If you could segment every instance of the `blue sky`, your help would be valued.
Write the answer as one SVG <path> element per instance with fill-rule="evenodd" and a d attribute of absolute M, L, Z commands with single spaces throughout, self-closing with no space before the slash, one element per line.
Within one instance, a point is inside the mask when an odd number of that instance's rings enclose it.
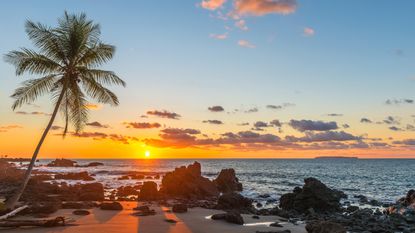
<path fill-rule="evenodd" d="M 105 108 L 92 114 L 95 119 L 114 123 L 137 117 L 150 109 L 165 109 L 177 112 L 186 117 L 186 121 L 174 122 L 176 127 L 197 127 L 201 120 L 211 117 L 206 107 L 214 105 L 224 106 L 226 110 L 258 108 L 259 113 L 235 116 L 231 114 L 220 116 L 224 120 L 235 124 L 241 121 L 271 120 L 275 117 L 287 122 L 291 119 L 334 120 L 325 114 L 334 113 L 345 114 L 338 122 L 354 125 L 350 130 L 355 133 L 387 138 L 388 130 L 383 126 L 360 126 L 360 118 L 365 117 L 380 121 L 389 115 L 401 118 L 405 123 L 412 123 L 413 104 L 392 106 L 384 104 L 387 99 L 415 99 L 415 52 L 414 1 L 365 1 L 357 0 L 341 1 L 297 0 L 295 11 L 289 14 L 272 13 L 260 16 L 241 16 L 249 30 L 242 30 L 234 26 L 237 20 L 230 18 L 224 20 L 214 17 L 220 12 L 226 14 L 233 10 L 233 0 L 229 0 L 221 7 L 215 10 L 204 9 L 199 1 L 13 1 L 3 2 L 0 9 L 0 27 L 3 32 L 0 38 L 0 54 L 22 47 L 32 47 L 24 31 L 24 21 L 28 19 L 53 26 L 66 9 L 70 13 L 84 12 L 92 19 L 102 25 L 102 39 L 117 46 L 117 56 L 104 68 L 113 70 L 127 82 L 127 89 L 115 88 L 122 105 L 116 110 Z M 10 119 L 15 116 L 10 109 L 12 101 L 9 96 L 22 79 L 14 77 L 13 66 L 0 61 L 0 124 L 11 124 Z M 269 104 L 277 104 L 292 103 L 296 105 L 276 113 L 264 108 Z M 48 98 L 43 98 L 38 104 L 47 112 L 50 108 Z M 256 48 L 248 48 L 237 45 L 240 40 L 248 41 Z M 226 33 L 227 38 L 222 40 L 212 38 L 213 34 L 218 35 Z M 313 29 L 313 33 L 309 35 L 304 34 L 305 28 Z M 413 137 L 413 132 L 404 132 L 406 138 Z M 26 124 L 29 120 L 22 120 L 19 124 Z M 215 134 L 214 128 L 206 130 Z"/>

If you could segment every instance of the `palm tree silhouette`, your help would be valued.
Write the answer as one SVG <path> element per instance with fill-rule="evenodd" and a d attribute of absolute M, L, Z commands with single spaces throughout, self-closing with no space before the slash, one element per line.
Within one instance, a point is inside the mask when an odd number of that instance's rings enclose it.
<path fill-rule="evenodd" d="M 12 107 L 13 111 L 24 104 L 33 103 L 40 95 L 51 94 L 54 105 L 54 109 L 49 122 L 38 143 L 26 172 L 22 183 L 16 193 L 6 201 L 6 208 L 13 209 L 20 198 L 28 182 L 38 154 L 44 140 L 53 123 L 58 112 L 62 113 L 65 123 L 63 133 L 64 137 L 68 131 L 68 125 L 73 124 L 75 134 L 81 131 L 88 119 L 87 96 L 98 102 L 115 106 L 119 104 L 117 96 L 104 86 L 112 84 L 125 86 L 125 82 L 117 76 L 114 72 L 98 69 L 98 67 L 113 58 L 115 47 L 100 41 L 100 26 L 87 18 L 85 14 L 76 15 L 65 12 L 63 17 L 59 18 L 57 27 L 52 28 L 39 23 L 27 21 L 25 25 L 26 32 L 29 38 L 40 51 L 23 48 L 17 51 L 12 51 L 5 55 L 5 61 L 15 66 L 17 75 L 29 74 L 42 76 L 40 78 L 24 81 L 21 87 L 17 88 L 11 97 L 15 99 Z"/>

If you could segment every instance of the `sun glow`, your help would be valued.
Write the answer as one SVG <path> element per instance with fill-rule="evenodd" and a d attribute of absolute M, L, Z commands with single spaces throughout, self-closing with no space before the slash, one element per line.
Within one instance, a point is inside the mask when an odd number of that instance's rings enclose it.
<path fill-rule="evenodd" d="M 149 158 L 151 155 L 150 151 L 147 150 L 147 152 L 146 150 L 144 154 L 145 158 Z"/>

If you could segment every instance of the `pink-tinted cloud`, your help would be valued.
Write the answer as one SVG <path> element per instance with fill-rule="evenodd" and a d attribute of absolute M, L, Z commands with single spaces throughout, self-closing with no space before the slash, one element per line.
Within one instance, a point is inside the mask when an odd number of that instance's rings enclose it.
<path fill-rule="evenodd" d="M 247 48 L 255 48 L 256 46 L 250 42 L 246 40 L 239 40 L 238 43 L 239 46 Z"/>
<path fill-rule="evenodd" d="M 109 128 L 109 126 L 107 125 L 102 124 L 99 122 L 95 121 L 95 122 L 86 123 L 87 126 L 89 126 L 97 128 Z"/>
<path fill-rule="evenodd" d="M 242 19 L 241 19 L 237 21 L 236 20 L 235 25 L 236 27 L 244 31 L 248 30 L 249 29 L 247 25 L 246 26 L 246 21 Z"/>
<path fill-rule="evenodd" d="M 161 124 L 157 123 L 158 122 L 153 123 L 143 122 L 124 122 L 127 128 L 142 129 L 146 129 L 157 128 L 161 127 Z"/>
<path fill-rule="evenodd" d="M 228 38 L 228 33 L 224 33 L 222 34 L 210 34 L 209 37 L 219 40 L 224 40 Z"/>
<path fill-rule="evenodd" d="M 245 15 L 262 16 L 268 14 L 290 14 L 296 11 L 297 5 L 296 0 L 235 0 L 234 6 L 236 14 Z"/>
<path fill-rule="evenodd" d="M 47 116 L 51 116 L 51 114 L 43 112 L 38 111 L 28 112 L 22 111 L 19 111 L 15 112 L 16 114 L 23 115 L 36 115 Z"/>
<path fill-rule="evenodd" d="M 303 35 L 309 37 L 314 36 L 315 32 L 315 30 L 309 27 L 305 27 L 307 28 L 304 28 L 303 33 Z"/>
<path fill-rule="evenodd" d="M 210 10 L 215 10 L 221 7 L 226 1 L 227 0 L 203 0 L 200 5 L 204 8 Z"/>

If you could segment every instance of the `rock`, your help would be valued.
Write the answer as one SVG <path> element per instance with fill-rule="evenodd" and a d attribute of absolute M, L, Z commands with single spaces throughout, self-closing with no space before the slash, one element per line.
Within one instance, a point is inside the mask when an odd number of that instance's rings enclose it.
<path fill-rule="evenodd" d="M 341 225 L 337 223 L 326 221 L 319 221 L 315 222 L 309 223 L 306 225 L 306 229 L 308 233 L 346 233 L 346 229 Z"/>
<path fill-rule="evenodd" d="M 239 181 L 235 174 L 235 173 L 234 169 L 230 168 L 231 169 L 222 169 L 219 174 L 217 178 L 214 181 L 219 191 L 225 193 L 229 192 L 242 191 L 243 189 L 242 185 Z"/>
<path fill-rule="evenodd" d="M 51 214 L 56 212 L 61 207 L 61 203 L 57 202 L 41 202 L 37 203 L 34 203 L 28 206 L 30 207 L 22 212 L 22 213 L 27 214 Z"/>
<path fill-rule="evenodd" d="M 173 219 L 165 219 L 164 221 L 168 222 L 169 223 L 175 223 L 173 224 L 177 223 L 177 221 Z"/>
<path fill-rule="evenodd" d="M 71 213 L 75 215 L 85 216 L 90 214 L 91 213 L 87 210 L 76 210 Z"/>
<path fill-rule="evenodd" d="M 275 223 L 271 223 L 270 226 L 271 227 L 284 227 L 278 222 L 273 222 Z"/>
<path fill-rule="evenodd" d="M 100 183 L 92 183 L 88 184 L 83 184 L 80 186 L 79 199 L 81 201 L 103 201 L 104 199 L 104 188 L 102 184 Z"/>
<path fill-rule="evenodd" d="M 159 194 L 157 189 L 157 185 L 155 182 L 151 181 L 146 181 L 148 182 L 144 182 L 139 194 L 138 197 L 139 200 L 147 201 L 156 200 L 159 198 Z"/>
<path fill-rule="evenodd" d="M 143 205 L 145 206 L 139 206 L 133 209 L 133 210 L 138 211 L 132 214 L 135 216 L 146 216 L 155 215 L 156 213 L 154 209 L 150 209 L 150 208 L 151 207 Z"/>
<path fill-rule="evenodd" d="M 211 219 L 214 220 L 224 220 L 227 222 L 235 224 L 242 225 L 244 224 L 244 221 L 242 217 L 239 213 L 235 212 L 226 212 L 228 213 L 215 214 L 211 216 Z"/>
<path fill-rule="evenodd" d="M 184 204 L 174 204 L 172 208 L 172 212 L 177 213 L 184 213 L 188 211 L 187 206 Z"/>
<path fill-rule="evenodd" d="M 46 165 L 50 167 L 74 167 L 77 162 L 75 161 L 70 160 L 66 159 L 56 159 L 53 161 Z"/>
<path fill-rule="evenodd" d="M 117 189 L 117 191 L 116 195 L 119 197 L 136 196 L 140 194 L 139 189 L 143 187 L 138 185 L 136 186 L 122 186 Z"/>
<path fill-rule="evenodd" d="M 253 215 L 252 218 L 255 219 L 259 219 L 261 218 L 257 215 Z"/>
<path fill-rule="evenodd" d="M 100 162 L 92 162 L 88 164 L 87 163 L 86 167 L 90 167 L 103 166 L 104 164 Z"/>
<path fill-rule="evenodd" d="M 241 194 L 237 193 L 225 193 L 219 197 L 218 202 L 216 207 L 219 209 L 228 210 L 246 210 L 249 212 L 253 210 L 252 201 L 251 199 L 242 196 Z"/>
<path fill-rule="evenodd" d="M 207 178 L 201 176 L 201 166 L 199 162 L 195 162 L 187 167 L 184 166 L 177 168 L 172 172 L 166 173 L 162 180 L 162 184 L 160 192 L 164 194 L 167 197 L 172 198 L 203 199 L 211 197 L 216 197 L 220 194 L 214 182 L 211 181 Z"/>
<path fill-rule="evenodd" d="M 358 206 L 348 206 L 346 209 L 347 212 L 350 213 L 354 212 L 360 209 L 359 208 Z"/>
<path fill-rule="evenodd" d="M 118 202 L 112 202 L 108 203 L 103 203 L 100 205 L 100 209 L 103 210 L 119 210 L 117 211 L 123 210 L 123 206 Z"/>
<path fill-rule="evenodd" d="M 63 202 L 61 208 L 64 209 L 88 209 L 94 207 L 94 203 L 78 202 L 65 202 L 64 204 Z"/>
<path fill-rule="evenodd" d="M 305 213 L 308 209 L 313 208 L 317 212 L 331 211 L 336 211 L 340 210 L 340 200 L 343 195 L 343 193 L 339 191 L 330 189 L 324 184 L 318 180 L 314 178 L 306 178 L 303 188 L 295 188 L 293 193 L 283 194 L 280 199 L 280 208 L 287 210 L 295 210 L 301 213 Z"/>
<path fill-rule="evenodd" d="M 150 210 L 149 206 L 143 205 L 145 206 L 139 206 L 132 209 L 138 211 L 142 211 L 146 212 L 150 211 Z"/>
<path fill-rule="evenodd" d="M 84 171 L 86 172 L 73 173 L 57 174 L 55 175 L 55 179 L 75 180 L 77 180 L 89 181 L 96 180 L 88 174 L 88 172 Z"/>
<path fill-rule="evenodd" d="M 291 231 L 289 230 L 280 230 L 282 231 L 276 230 L 278 231 L 256 231 L 256 233 L 291 233 Z"/>

